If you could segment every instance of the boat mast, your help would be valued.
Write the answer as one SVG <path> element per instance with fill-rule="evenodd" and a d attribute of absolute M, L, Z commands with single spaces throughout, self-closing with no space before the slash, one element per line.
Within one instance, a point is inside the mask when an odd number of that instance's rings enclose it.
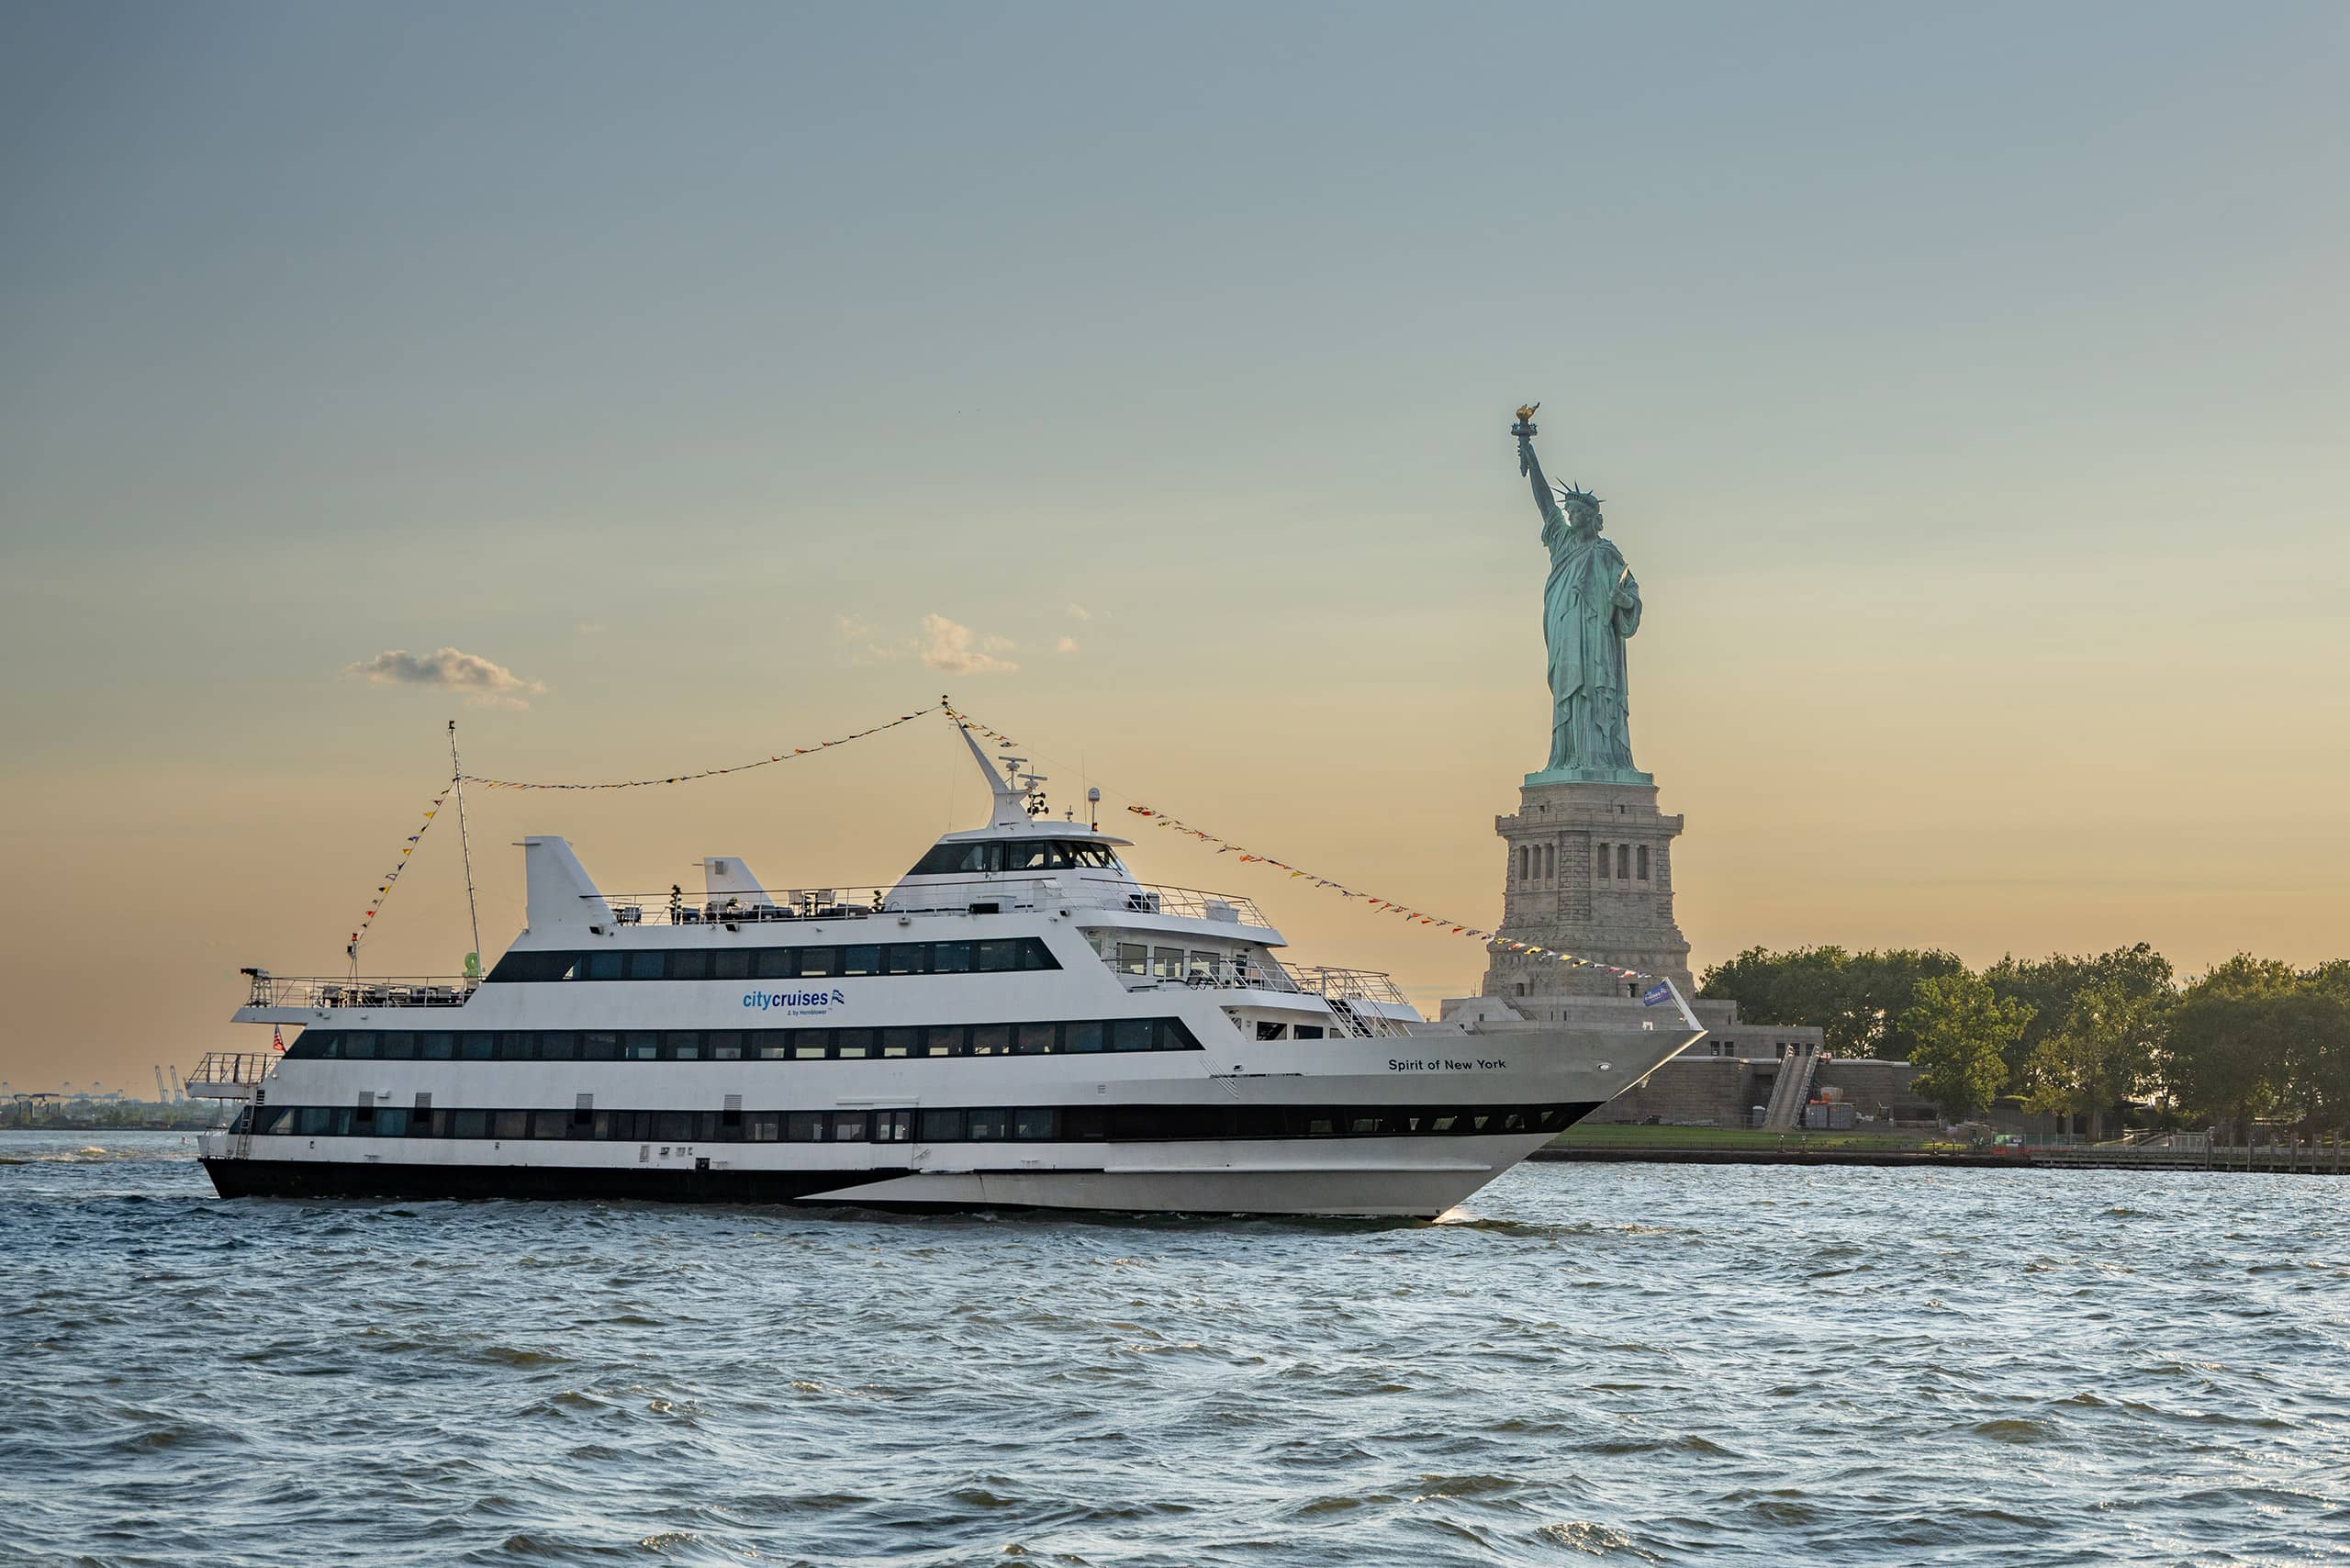
<path fill-rule="evenodd" d="M 471 968 L 478 971 L 480 946 L 475 885 L 470 865 L 470 854 L 463 790 L 463 775 L 456 745 L 456 724 L 453 719 L 447 723 L 453 770 L 452 781 L 456 804 L 472 939 Z"/>

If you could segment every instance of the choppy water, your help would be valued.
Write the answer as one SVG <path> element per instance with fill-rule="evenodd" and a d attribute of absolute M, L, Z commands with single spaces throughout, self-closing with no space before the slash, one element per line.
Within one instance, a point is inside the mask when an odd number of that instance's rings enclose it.
<path fill-rule="evenodd" d="M 128 1563 L 1317 1564 L 2350 1562 L 2350 1184 L 2307 1177 L 1575 1166 L 1525 1167 L 1438 1226 L 860 1215 L 595 1204 L 218 1203 L 175 1137 L 2 1134 L 0 1164 L 0 1557 Z"/>

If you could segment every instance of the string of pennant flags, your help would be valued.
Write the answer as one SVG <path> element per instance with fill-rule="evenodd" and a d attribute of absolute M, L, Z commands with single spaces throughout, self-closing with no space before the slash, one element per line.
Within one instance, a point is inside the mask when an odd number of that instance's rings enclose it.
<path fill-rule="evenodd" d="M 433 797 L 416 832 L 408 836 L 394 864 L 382 877 L 373 897 L 368 901 L 360 927 L 351 937 L 353 949 L 366 934 L 454 786 L 453 781 Z"/>
<path fill-rule="evenodd" d="M 944 698 L 939 703 L 847 734 L 746 763 L 685 773 L 659 778 L 580 783 L 496 779 L 464 774 L 462 780 L 492 790 L 611 790 L 684 783 L 755 769 L 838 746 L 899 726 L 946 708 Z M 454 778 L 434 796 L 417 832 L 408 836 L 397 862 L 384 876 L 364 913 L 359 929 L 352 933 L 351 945 L 354 951 L 366 934 L 427 830 L 457 784 Z"/>
<path fill-rule="evenodd" d="M 999 748 L 1014 748 L 1017 744 L 1009 736 L 949 706 L 943 700 L 939 709 L 948 718 L 963 727 L 995 742 Z"/>
<path fill-rule="evenodd" d="M 1169 829 L 1215 847 L 1219 854 L 1235 854 L 1242 863 L 1261 864 L 1288 873 L 1289 877 L 1351 900 L 1363 900 L 1371 910 L 1401 918 L 1408 924 L 1427 926 L 1484 943 L 1491 948 L 1604 971 L 1625 979 L 1649 979 L 1647 972 L 1560 950 L 1505 937 L 1498 933 L 1464 924 L 1392 900 L 1372 896 L 1330 878 L 1247 848 L 1147 805 L 1138 803 L 1127 806 L 1128 812 L 1151 820 L 1155 827 Z"/>
<path fill-rule="evenodd" d="M 766 767 L 854 742 L 912 722 L 930 713 L 946 710 L 943 698 L 941 702 L 841 736 L 730 767 L 712 767 L 666 777 L 601 782 L 557 782 L 498 779 L 464 775 L 464 781 L 490 790 L 617 790 L 682 784 Z"/>
<path fill-rule="evenodd" d="M 1129 813 L 1238 857 L 1241 863 L 1266 866 L 1349 901 L 1360 900 L 1374 912 L 1487 945 L 1489 948 L 1596 970 L 1627 979 L 1654 979 L 1646 972 L 1566 951 L 1505 937 L 1499 933 L 1460 923 L 1393 900 L 1374 896 L 1331 878 L 1239 845 L 1143 802 L 1128 805 Z M 463 774 L 462 780 L 488 790 L 616 790 L 682 784 L 762 768 L 847 744 L 901 726 L 934 712 L 1008 750 L 1017 745 L 1009 735 L 957 709 L 944 697 L 936 703 L 844 735 L 740 764 L 650 778 L 580 783 L 501 779 Z M 364 935 L 457 781 L 453 779 L 434 796 L 419 830 L 408 837 L 397 863 L 386 873 L 367 908 L 353 945 Z"/>

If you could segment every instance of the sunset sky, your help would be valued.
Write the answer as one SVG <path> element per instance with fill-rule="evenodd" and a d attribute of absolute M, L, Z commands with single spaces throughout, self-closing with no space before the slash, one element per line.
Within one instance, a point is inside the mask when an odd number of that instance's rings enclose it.
<path fill-rule="evenodd" d="M 1633 751 L 1688 823 L 1676 857 L 1680 918 L 1701 966 L 1753 943 L 1948 946 L 1971 961 L 2151 940 L 2189 971 L 2244 947 L 2302 963 L 2350 954 L 2350 7 L 2175 5 L 2045 6 L 646 6 L 16 4 L 0 10 L 0 1080 L 147 1088 L 150 1066 L 267 1040 L 231 1024 L 241 964 L 331 974 L 366 899 L 446 775 L 449 717 L 478 774 L 561 780 L 664 775 L 803 746 L 952 695 L 1037 757 L 1058 807 L 1099 787 L 1375 892 L 1482 924 L 1498 917 L 1503 854 L 1491 824 L 1547 752 L 1538 521 L 1506 434 L 1512 408 L 1539 398 L 1544 461 L 1599 492 L 1648 603 L 1630 656 Z M 983 799 L 945 722 L 932 718 L 822 756 L 692 786 L 593 796 L 474 794 L 469 821 L 489 956 L 520 924 L 520 835 L 563 833 L 609 890 L 665 890 L 708 853 L 741 854 L 776 887 L 887 881 Z M 1253 894 L 1308 959 L 1390 969 L 1423 1004 L 1475 989 L 1483 953 L 1136 826 L 1146 879 Z M 452 973 L 469 945 L 453 823 L 435 824 L 364 948 L 374 973 Z"/>

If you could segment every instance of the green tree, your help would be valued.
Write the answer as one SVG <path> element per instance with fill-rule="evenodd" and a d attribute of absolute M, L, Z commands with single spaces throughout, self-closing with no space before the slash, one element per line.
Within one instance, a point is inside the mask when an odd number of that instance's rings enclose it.
<path fill-rule="evenodd" d="M 2063 1031 L 2084 988 L 2106 980 L 2160 1007 L 2175 997 L 2173 968 L 2150 944 L 2140 943 L 2090 958 L 2054 954 L 2041 959 L 2019 960 L 2010 954 L 1982 972 L 2000 998 L 2028 1003 L 2034 1015 L 2008 1054 L 2012 1081 L 2024 1082 L 2031 1077 L 2030 1062 L 2042 1045 Z"/>
<path fill-rule="evenodd" d="M 2253 1122 L 2275 1115 L 2289 1073 L 2283 1003 L 2301 981 L 2288 965 L 2239 954 L 2194 981 L 2186 991 L 2165 1033 L 2164 1070 L 2169 1090 L 2186 1110 L 2244 1139 Z"/>
<path fill-rule="evenodd" d="M 1698 991 L 1702 997 L 1737 1001 L 1742 1021 L 1765 1025 L 1815 1025 L 1822 1028 L 1827 1048 L 1841 1056 L 1907 1058 L 1911 1042 L 1899 1027 L 1920 980 L 1965 972 L 1955 955 L 1937 950 L 1897 949 L 1854 953 L 1832 946 L 1773 952 L 1756 946 L 1705 971 Z"/>
<path fill-rule="evenodd" d="M 2350 997 L 2305 979 L 2289 994 L 2269 1004 L 2275 1013 L 2274 1027 L 2283 1045 L 2282 1096 L 2299 1129 L 2312 1134 L 2350 1127 Z"/>
<path fill-rule="evenodd" d="M 2102 1140 L 2107 1110 L 2153 1081 L 2170 1001 L 2168 992 L 2150 993 L 2132 984 L 2127 976 L 2113 975 L 2090 980 L 2076 992 L 2061 1028 L 2042 1038 L 2027 1060 L 2024 1077 L 2026 1106 L 2031 1110 L 2089 1117 L 2091 1139 Z"/>
<path fill-rule="evenodd" d="M 2007 1052 L 2031 1022 L 2033 1011 L 2029 1003 L 1999 998 L 1986 980 L 1962 971 L 1917 980 L 1911 1005 L 1899 1016 L 1899 1034 L 1912 1043 L 1907 1058 L 1920 1068 L 1915 1089 L 1954 1118 L 1972 1116 L 1990 1105 L 2009 1079 Z"/>

